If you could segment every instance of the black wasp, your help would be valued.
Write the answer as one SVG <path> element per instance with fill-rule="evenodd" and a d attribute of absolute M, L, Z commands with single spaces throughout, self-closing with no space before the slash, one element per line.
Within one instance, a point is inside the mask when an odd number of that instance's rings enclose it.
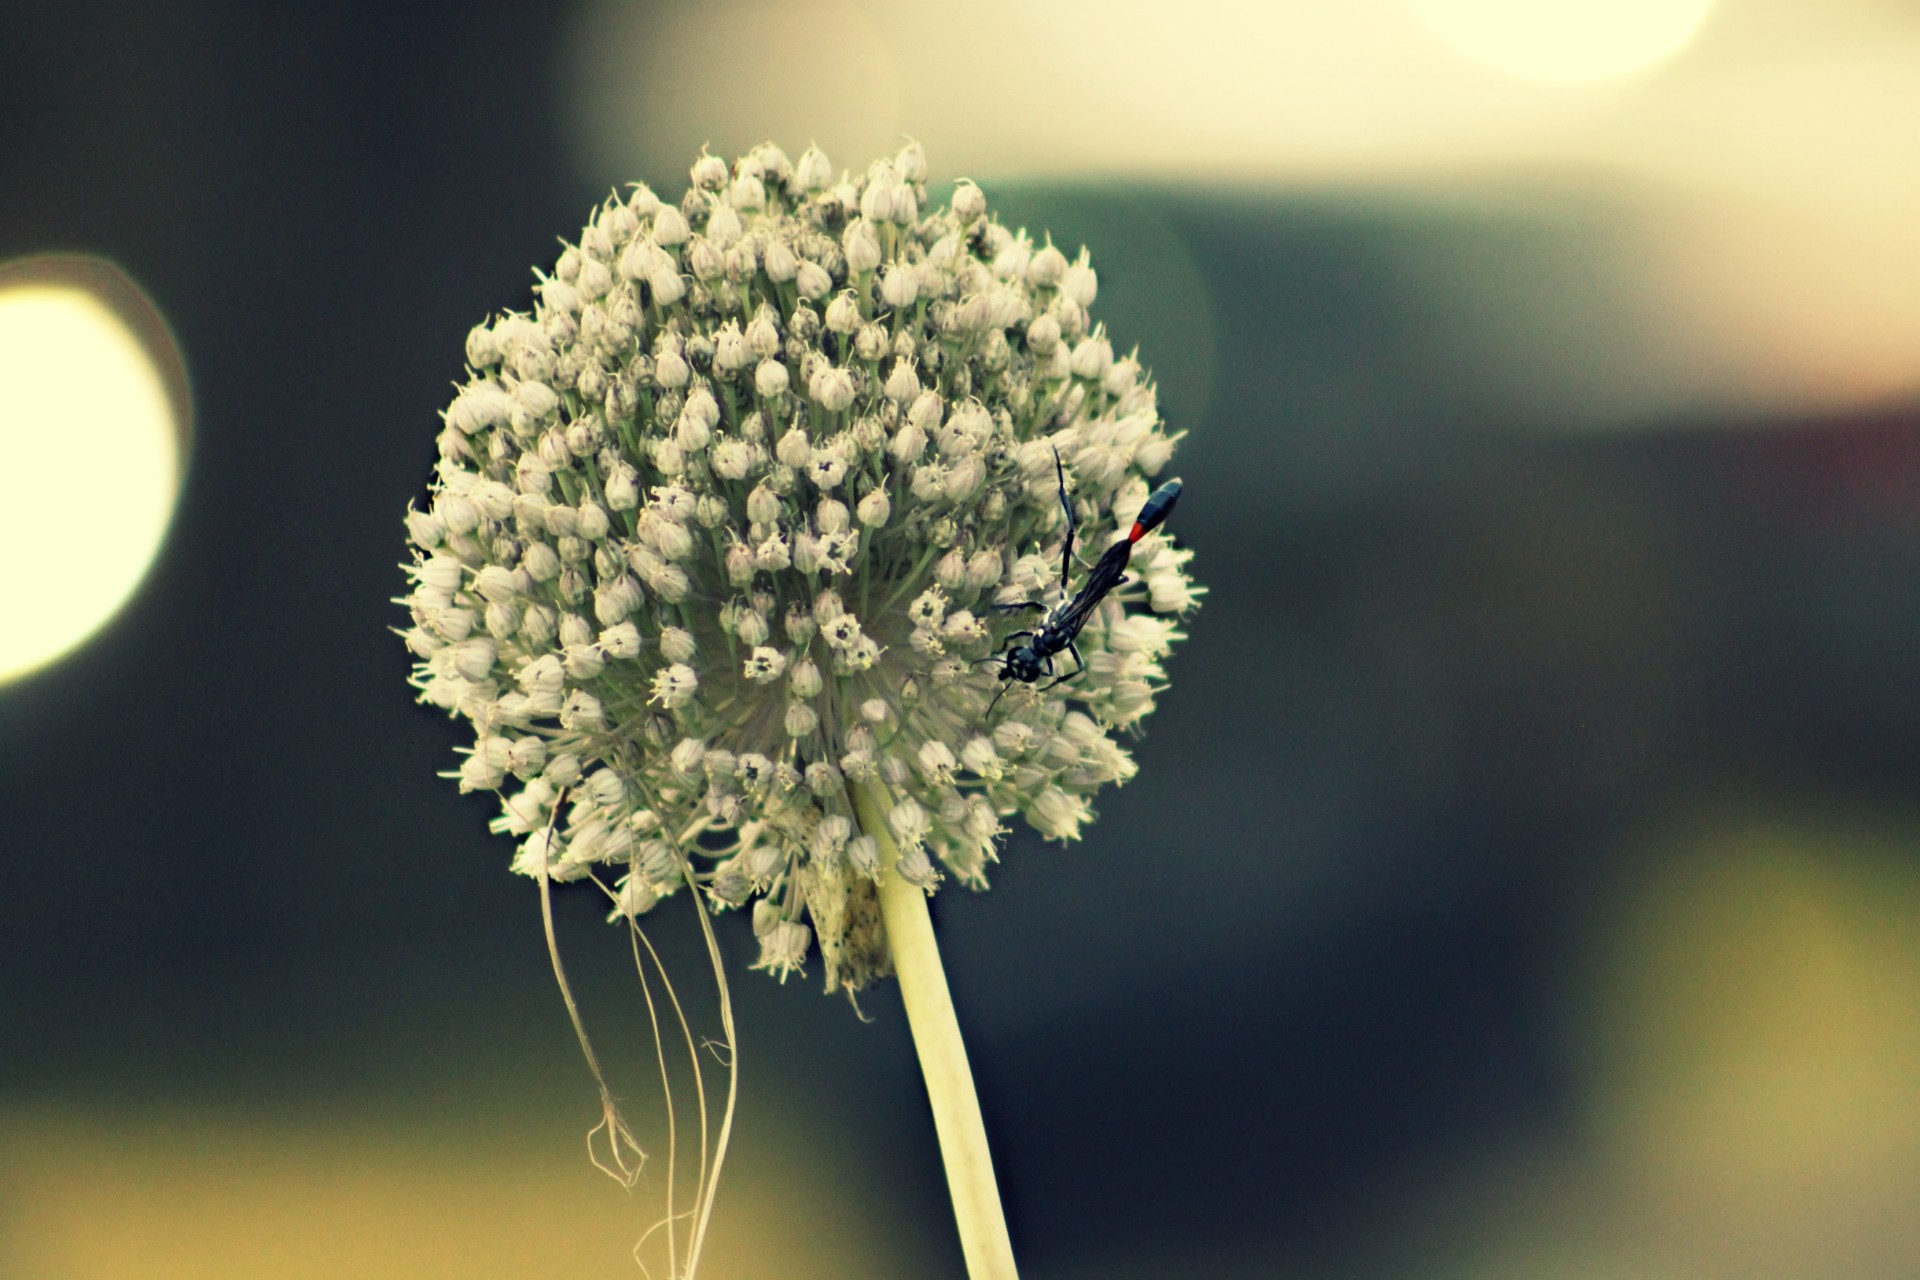
<path fill-rule="evenodd" d="M 1182 482 L 1176 477 L 1155 489 L 1141 509 L 1127 537 L 1109 547 L 1089 571 L 1078 593 L 1067 596 L 1076 524 L 1066 490 L 1063 467 L 1056 450 L 1055 459 L 1060 501 L 1067 518 L 1060 587 L 1062 602 L 1048 611 L 1035 629 L 1014 632 L 1006 638 L 1004 652 L 984 661 L 1000 661 L 998 676 L 1004 683 L 987 710 L 989 715 L 1013 680 L 1035 685 L 1043 675 L 1053 677 L 1045 690 L 1085 672 L 1085 663 L 1074 641 L 1096 607 L 1122 581 L 1134 544 L 1168 518 L 1181 494 Z M 1056 675 L 1053 658 L 1063 651 L 1071 654 L 1077 665 L 1075 671 Z M 1048 608 L 1037 600 L 992 606 L 1000 611 Z"/>

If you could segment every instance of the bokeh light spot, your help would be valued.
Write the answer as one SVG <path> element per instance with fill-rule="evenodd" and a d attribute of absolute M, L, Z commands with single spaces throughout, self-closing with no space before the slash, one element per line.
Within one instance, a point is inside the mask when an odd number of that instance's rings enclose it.
<path fill-rule="evenodd" d="M 76 648 L 114 616 L 141 582 L 165 534 L 179 490 L 188 407 L 183 368 L 159 314 L 123 273 L 97 259 L 47 257 L 0 265 L 0 448 L 10 481 L 0 515 L 0 595 L 6 602 L 4 627 L 0 627 L 0 683 L 40 668 Z"/>
<path fill-rule="evenodd" d="M 1410 7 L 1439 35 L 1462 52 L 1494 68 L 1529 79 L 1568 81 L 1603 79 L 1641 70 L 1674 55 L 1694 37 L 1711 6 L 1711 0 L 1526 0 L 1409 0 Z"/>

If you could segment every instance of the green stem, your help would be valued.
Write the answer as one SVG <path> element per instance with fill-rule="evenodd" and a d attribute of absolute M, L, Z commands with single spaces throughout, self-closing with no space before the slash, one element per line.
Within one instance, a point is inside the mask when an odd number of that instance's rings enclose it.
<path fill-rule="evenodd" d="M 885 790 L 875 781 L 849 784 L 860 829 L 878 842 L 883 870 L 877 893 L 890 951 L 931 1104 L 970 1280 L 1018 1280 L 977 1098 L 923 890 L 904 881 L 895 869 L 900 855 L 884 817 L 890 806 Z"/>

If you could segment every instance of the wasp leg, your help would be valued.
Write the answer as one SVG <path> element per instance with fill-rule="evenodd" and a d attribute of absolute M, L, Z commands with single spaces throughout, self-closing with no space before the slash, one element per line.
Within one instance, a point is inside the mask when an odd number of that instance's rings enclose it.
<path fill-rule="evenodd" d="M 991 612 L 1010 612 L 1028 609 L 1044 610 L 1047 606 L 1043 603 L 1038 601 L 1022 601 L 1009 603 L 988 605 Z"/>
<path fill-rule="evenodd" d="M 1077 525 L 1065 486 L 1063 465 L 1056 446 L 1054 451 L 1059 498 L 1068 523 L 1063 550 L 1060 591 L 1063 597 L 1067 595 L 1070 568 L 1073 562 L 1073 548 Z"/>
<path fill-rule="evenodd" d="M 1075 670 L 1064 675 L 1059 675 L 1041 689 L 1043 692 L 1085 673 L 1086 665 L 1075 644 L 1069 642 L 1068 649 L 1075 660 L 1077 665 Z M 1049 658 L 1048 674 L 1053 674 L 1053 669 Z"/>
<path fill-rule="evenodd" d="M 990 702 L 983 719 L 990 720 L 999 701 L 1011 687 L 1013 682 L 1008 673 L 1004 672 L 1001 677 L 1002 683 L 1000 688 Z"/>

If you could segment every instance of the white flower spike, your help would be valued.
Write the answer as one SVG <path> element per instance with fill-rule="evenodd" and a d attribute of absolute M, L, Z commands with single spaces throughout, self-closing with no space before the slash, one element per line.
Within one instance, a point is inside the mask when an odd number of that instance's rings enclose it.
<path fill-rule="evenodd" d="M 1087 315 L 1098 291 L 1091 261 L 999 225 L 978 185 L 961 182 L 947 208 L 930 202 L 917 143 L 851 178 L 811 147 L 792 163 L 769 144 L 732 163 L 703 154 L 684 201 L 667 204 L 643 186 L 605 203 L 539 286 L 530 313 L 508 313 L 466 335 L 469 376 L 446 409 L 430 502 L 408 513 L 412 680 L 422 699 L 472 723 L 476 737 L 455 774 L 461 788 L 501 791 L 501 828 L 524 841 L 513 868 L 573 880 L 602 867 L 615 879 L 616 918 L 646 911 L 693 879 L 714 905 L 753 906 L 762 968 L 782 978 L 818 954 L 830 990 L 856 990 L 893 968 L 878 899 L 890 868 L 918 894 L 950 878 L 982 888 L 1007 816 L 1059 841 L 1079 837 L 1097 791 L 1135 769 L 1114 733 L 1136 728 L 1165 684 L 1162 663 L 1201 591 L 1186 574 L 1188 553 L 1154 531 L 1077 633 L 1086 670 L 1058 687 L 1001 680 L 1012 635 L 1039 617 L 995 607 L 1057 594 L 1066 536 L 1055 457 L 1087 557 L 1126 534 L 1172 451 L 1148 379 Z"/>

